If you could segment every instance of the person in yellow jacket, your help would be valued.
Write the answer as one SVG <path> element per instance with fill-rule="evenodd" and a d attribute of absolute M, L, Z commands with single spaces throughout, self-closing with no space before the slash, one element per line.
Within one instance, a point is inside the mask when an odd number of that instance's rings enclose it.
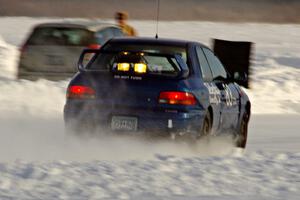
<path fill-rule="evenodd" d="M 125 12 L 118 12 L 115 14 L 115 18 L 119 26 L 122 30 L 125 35 L 130 36 L 137 36 L 137 33 L 135 29 L 131 26 L 127 24 L 128 16 L 129 15 Z"/>

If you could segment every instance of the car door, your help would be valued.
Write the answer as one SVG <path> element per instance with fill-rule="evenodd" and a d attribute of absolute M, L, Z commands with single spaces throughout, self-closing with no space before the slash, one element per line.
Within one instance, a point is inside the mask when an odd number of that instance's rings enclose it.
<path fill-rule="evenodd" d="M 221 94 L 221 117 L 220 121 L 222 129 L 231 129 L 236 128 L 238 122 L 239 110 L 239 94 L 233 82 L 228 82 L 228 75 L 223 65 L 210 49 L 206 48 L 202 48 L 209 64 L 210 68 L 212 72 L 213 80 L 213 82 L 219 90 Z"/>
<path fill-rule="evenodd" d="M 213 81 L 213 75 L 208 63 L 208 62 L 201 47 L 201 46 L 198 45 L 194 48 L 196 48 L 196 52 L 198 63 L 199 68 L 200 66 L 201 77 L 203 81 L 209 92 L 209 104 L 212 106 L 213 110 L 213 128 L 219 128 L 220 122 L 221 107 L 221 103 L 220 98 L 221 100 L 221 94 L 215 83 Z"/>

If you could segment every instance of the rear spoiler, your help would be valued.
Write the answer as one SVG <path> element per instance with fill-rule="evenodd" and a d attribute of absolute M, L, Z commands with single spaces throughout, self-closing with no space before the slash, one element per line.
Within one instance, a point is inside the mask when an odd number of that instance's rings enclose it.
<path fill-rule="evenodd" d="M 84 49 L 81 54 L 78 61 L 78 70 L 81 72 L 93 71 L 97 71 L 99 70 L 94 70 L 88 69 L 88 67 L 96 58 L 98 54 L 102 52 L 107 52 L 100 49 Z M 186 78 L 189 74 L 189 69 L 187 65 L 184 61 L 180 54 L 164 54 L 152 53 L 148 53 L 146 54 L 159 55 L 163 55 L 170 56 L 174 57 L 180 68 L 180 70 L 177 76 L 173 78 Z M 88 59 L 90 60 L 85 60 L 86 53 L 87 54 L 94 54 Z M 135 53 L 140 53 L 141 52 L 137 52 Z M 109 50 L 108 53 L 110 53 Z M 85 64 L 83 63 L 86 62 Z M 115 53 L 114 51 L 113 53 Z M 134 53 L 136 52 L 132 52 Z"/>
<path fill-rule="evenodd" d="M 94 61 L 96 57 L 94 56 L 88 61 L 87 61 L 86 65 L 84 65 L 85 57 L 85 55 L 89 53 L 93 54 L 94 53 L 96 55 L 100 53 L 102 51 L 99 49 L 84 49 L 81 54 L 78 61 L 77 66 L 79 71 L 82 72 L 86 71 L 90 71 L 92 70 L 87 70 L 86 66 L 90 65 L 88 64 Z"/>
<path fill-rule="evenodd" d="M 178 78 L 186 78 L 189 74 L 189 69 L 187 65 L 184 61 L 182 57 L 178 54 L 175 54 L 174 56 L 181 69 L 181 71 L 179 73 Z"/>

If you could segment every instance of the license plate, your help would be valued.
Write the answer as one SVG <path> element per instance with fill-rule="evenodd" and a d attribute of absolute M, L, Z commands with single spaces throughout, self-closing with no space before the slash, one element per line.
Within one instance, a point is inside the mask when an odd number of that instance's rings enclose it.
<path fill-rule="evenodd" d="M 49 65 L 64 65 L 64 60 L 62 56 L 54 55 L 47 55 L 46 58 L 46 64 Z"/>
<path fill-rule="evenodd" d="M 131 131 L 136 131 L 137 129 L 137 119 L 138 118 L 134 117 L 118 116 L 114 116 L 112 117 L 111 126 L 112 130 L 116 130 Z"/>

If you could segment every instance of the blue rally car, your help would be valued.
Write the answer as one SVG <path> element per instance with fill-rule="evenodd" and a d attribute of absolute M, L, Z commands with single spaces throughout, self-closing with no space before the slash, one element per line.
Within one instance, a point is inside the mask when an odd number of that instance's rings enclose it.
<path fill-rule="evenodd" d="M 79 132 L 88 127 L 98 127 L 115 132 L 131 132 L 152 134 L 157 133 L 164 135 L 190 135 L 200 139 L 201 136 L 216 135 L 226 132 L 232 133 L 236 146 L 245 148 L 247 137 L 248 122 L 250 117 L 250 102 L 246 94 L 234 80 L 241 80 L 238 75 L 230 76 L 220 61 L 209 48 L 202 44 L 195 42 L 165 39 L 145 38 L 117 38 L 109 40 L 100 50 L 84 50 L 79 59 L 79 71 L 70 82 L 67 91 L 67 98 L 64 110 L 65 127 Z"/>

